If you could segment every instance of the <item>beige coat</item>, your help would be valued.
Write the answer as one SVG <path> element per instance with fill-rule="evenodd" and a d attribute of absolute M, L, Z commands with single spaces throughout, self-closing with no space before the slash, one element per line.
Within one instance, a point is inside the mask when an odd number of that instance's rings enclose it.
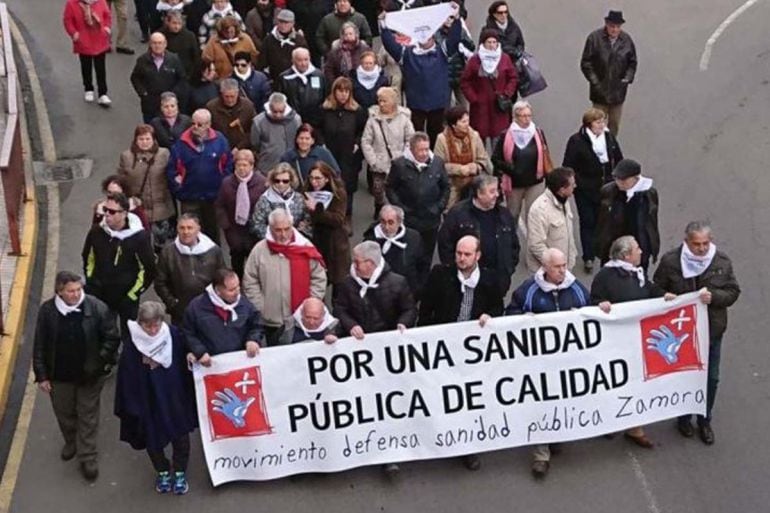
<path fill-rule="evenodd" d="M 478 132 L 471 128 L 470 131 L 472 150 L 474 161 L 477 167 L 477 173 L 474 175 L 463 175 L 461 169 L 462 165 L 457 163 L 453 163 L 449 161 L 449 150 L 444 132 L 439 133 L 435 145 L 434 154 L 440 157 L 445 163 L 445 169 L 450 180 L 451 186 L 450 197 L 447 206 L 447 210 L 459 200 L 462 190 L 469 186 L 475 176 L 479 174 L 492 174 L 493 168 L 491 161 L 483 142 Z"/>
<path fill-rule="evenodd" d="M 140 197 L 148 222 L 157 222 L 167 219 L 175 214 L 173 199 L 169 191 L 166 174 L 166 170 L 169 159 L 169 149 L 159 147 L 152 164 L 148 169 L 149 153 L 141 153 L 139 159 L 135 159 L 134 154 L 129 150 L 123 151 L 120 156 L 117 174 L 125 179 L 128 184 L 127 196 Z"/>
<path fill-rule="evenodd" d="M 370 116 L 365 126 L 361 141 L 361 147 L 366 161 L 372 172 L 389 173 L 391 166 L 391 158 L 396 159 L 402 156 L 405 148 L 408 144 L 409 139 L 415 132 L 411 119 L 411 113 L 409 109 L 399 106 L 396 115 L 392 117 L 385 117 L 381 115 L 378 106 L 374 106 L 369 109 Z M 387 153 L 390 148 L 390 155 Z"/>
<path fill-rule="evenodd" d="M 577 250 L 573 230 L 573 215 L 569 203 L 561 204 L 550 190 L 546 189 L 534 202 L 529 212 L 527 224 L 527 249 L 526 256 L 528 271 L 535 273 L 541 265 L 542 256 L 546 249 L 553 248 L 561 250 L 566 255 L 568 269 L 572 269 L 576 263 Z"/>
<path fill-rule="evenodd" d="M 290 321 L 293 313 L 290 309 L 291 291 L 289 262 L 284 256 L 270 251 L 267 244 L 267 240 L 263 240 L 255 245 L 245 263 L 242 284 L 242 292 L 251 302 L 261 315 L 263 323 L 270 327 L 279 327 Z M 327 279 L 325 269 L 317 260 L 311 260 L 311 277 L 310 292 L 311 296 L 323 300 L 326 291 Z"/>

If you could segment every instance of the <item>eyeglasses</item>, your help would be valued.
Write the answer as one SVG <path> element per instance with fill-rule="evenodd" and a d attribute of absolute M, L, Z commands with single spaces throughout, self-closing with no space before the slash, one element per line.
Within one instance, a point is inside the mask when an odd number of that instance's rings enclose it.
<path fill-rule="evenodd" d="M 508 13 L 508 11 L 506 10 L 502 11 L 496 11 L 495 14 L 502 15 L 507 15 Z"/>
<path fill-rule="evenodd" d="M 103 209 L 105 214 L 112 215 L 114 215 L 125 212 L 125 210 L 119 209 L 113 209 L 105 207 Z"/>
<path fill-rule="evenodd" d="M 274 183 L 287 184 L 291 183 L 290 182 L 290 179 L 277 179 L 277 178 L 273 180 Z"/>

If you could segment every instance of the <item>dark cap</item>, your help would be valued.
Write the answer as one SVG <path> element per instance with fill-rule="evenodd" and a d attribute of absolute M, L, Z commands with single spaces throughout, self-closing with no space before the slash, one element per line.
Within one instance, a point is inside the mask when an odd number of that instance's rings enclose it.
<path fill-rule="evenodd" d="M 630 159 L 623 159 L 617 164 L 612 172 L 612 177 L 620 179 L 625 179 L 631 177 L 636 176 L 641 174 L 641 165 L 634 160 Z"/>
<path fill-rule="evenodd" d="M 624 24 L 625 22 L 622 11 L 616 11 L 610 10 L 608 14 L 605 18 L 605 22 L 616 24 Z"/>
<path fill-rule="evenodd" d="M 500 33 L 497 29 L 491 28 L 486 28 L 481 31 L 479 39 L 479 44 L 482 45 L 488 38 L 493 38 L 499 42 L 501 37 Z"/>

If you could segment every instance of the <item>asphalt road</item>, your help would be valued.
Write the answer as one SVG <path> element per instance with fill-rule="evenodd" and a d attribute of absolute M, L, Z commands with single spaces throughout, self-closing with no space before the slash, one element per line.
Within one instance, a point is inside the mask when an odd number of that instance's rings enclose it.
<path fill-rule="evenodd" d="M 770 44 L 766 38 L 770 20 L 770 2 L 758 2 L 726 29 L 714 46 L 707 72 L 698 67 L 706 39 L 743 0 L 650 0 L 646 2 L 621 1 L 612 6 L 623 9 L 641 61 L 625 107 L 620 139 L 625 154 L 642 162 L 645 174 L 654 178 L 661 197 L 661 228 L 664 248 L 677 244 L 686 221 L 707 217 L 713 222 L 717 245 L 732 257 L 744 294 L 732 311 L 723 351 L 721 387 L 715 412 L 716 445 L 707 448 L 698 441 L 681 439 L 669 421 L 649 427 L 648 434 L 660 444 L 654 451 L 637 450 L 618 438 L 569 444 L 554 461 L 547 481 L 537 484 L 530 478 L 527 448 L 486 454 L 480 472 L 470 473 L 453 460 L 405 464 L 399 482 L 387 483 L 375 467 L 326 476 L 308 476 L 265 483 L 236 483 L 213 489 L 209 484 L 199 444 L 195 442 L 189 473 L 192 492 L 184 498 L 159 496 L 152 491 L 153 473 L 146 455 L 118 442 L 118 421 L 112 414 L 112 384 L 103 392 L 100 480 L 87 486 L 73 464 L 58 460 L 61 439 L 47 397 L 38 396 L 11 510 L 20 513 L 51 511 L 70 513 L 86 511 L 143 512 L 162 508 L 167 511 L 326 511 L 465 512 L 469 511 L 672 512 L 770 511 L 770 491 L 767 486 L 770 452 L 763 441 L 770 423 L 768 376 L 770 361 L 764 335 L 769 331 L 767 258 L 770 182 L 762 165 L 769 145 Z M 119 152 L 128 146 L 134 126 L 140 121 L 138 103 L 127 81 L 134 58 L 110 54 L 107 63 L 113 107 L 109 112 L 83 103 L 78 67 L 60 23 L 60 3 L 47 0 L 8 0 L 11 10 L 23 29 L 42 79 L 60 158 L 85 155 L 95 160 L 94 178 L 62 185 L 60 268 L 80 269 L 80 248 L 89 223 L 91 203 L 98 195 L 100 178 L 114 170 Z M 556 161 L 588 105 L 587 86 L 577 66 L 586 34 L 601 25 L 609 3 L 590 1 L 524 0 L 513 7 L 530 49 L 538 58 L 551 87 L 533 98 L 536 122 L 545 129 Z M 366 193 L 359 193 L 356 208 L 356 238 L 369 221 L 371 203 Z M 477 34 L 488 4 L 468 0 L 473 34 Z"/>

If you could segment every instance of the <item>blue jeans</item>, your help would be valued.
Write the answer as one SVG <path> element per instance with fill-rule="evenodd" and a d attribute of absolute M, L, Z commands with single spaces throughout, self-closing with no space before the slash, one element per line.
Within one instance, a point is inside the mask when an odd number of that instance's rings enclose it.
<path fill-rule="evenodd" d="M 580 237 L 582 249 L 582 257 L 585 262 L 592 261 L 595 257 L 594 246 L 596 238 L 596 233 L 600 203 L 589 198 L 586 194 L 582 193 L 577 189 L 574 194 L 579 217 L 580 229 Z"/>
<path fill-rule="evenodd" d="M 710 423 L 712 416 L 712 410 L 714 405 L 719 379 L 719 368 L 721 356 L 721 347 L 723 334 L 718 335 L 712 335 L 710 339 L 709 350 L 707 385 L 707 400 L 706 417 L 698 416 L 698 424 Z M 678 418 L 681 420 L 689 420 L 691 415 L 685 415 Z"/>

